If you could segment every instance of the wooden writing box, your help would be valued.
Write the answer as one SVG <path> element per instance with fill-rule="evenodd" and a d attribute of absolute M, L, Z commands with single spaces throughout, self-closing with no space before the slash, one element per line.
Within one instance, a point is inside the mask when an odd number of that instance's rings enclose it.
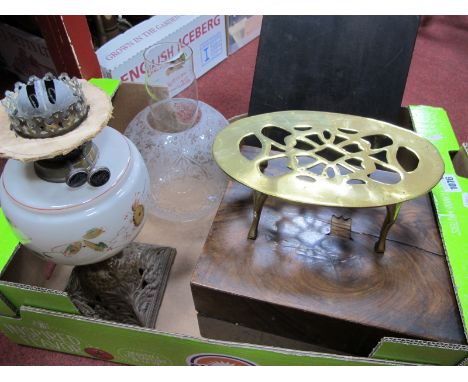
<path fill-rule="evenodd" d="M 201 315 L 219 319 L 255 329 L 357 355 L 367 355 L 382 337 L 387 336 L 413 338 L 454 343 L 466 343 L 449 272 L 429 196 L 424 196 L 403 204 L 399 217 L 389 234 L 385 254 L 374 253 L 374 244 L 385 216 L 385 208 L 353 209 L 317 207 L 294 204 L 271 197 L 265 204 L 259 224 L 258 237 L 255 241 L 246 239 L 252 217 L 252 191 L 237 182 L 230 182 L 192 277 L 191 286 L 197 312 Z M 332 215 L 352 218 L 351 238 L 330 234 Z"/>

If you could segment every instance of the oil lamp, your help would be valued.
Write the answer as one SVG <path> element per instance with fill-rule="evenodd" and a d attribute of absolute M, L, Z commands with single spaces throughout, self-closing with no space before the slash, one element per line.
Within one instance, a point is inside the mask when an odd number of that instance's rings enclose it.
<path fill-rule="evenodd" d="M 132 142 L 115 130 L 106 125 L 112 114 L 112 104 L 105 92 L 87 82 L 62 74 L 58 77 L 48 74 L 41 78 L 33 76 L 25 83 L 16 83 L 14 91 L 6 93 L 0 108 L 0 156 L 9 158 L 0 180 L 0 202 L 5 215 L 21 239 L 23 244 L 40 256 L 56 263 L 79 265 L 95 263 L 115 255 L 134 239 L 143 226 L 149 187 L 149 179 L 147 170 L 140 154 Z"/>

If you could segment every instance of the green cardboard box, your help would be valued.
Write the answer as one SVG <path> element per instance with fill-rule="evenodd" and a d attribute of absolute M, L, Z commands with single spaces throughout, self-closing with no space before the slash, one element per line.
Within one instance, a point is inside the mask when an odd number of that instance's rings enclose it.
<path fill-rule="evenodd" d="M 468 346 L 384 337 L 368 357 L 363 358 L 327 353 L 310 345 L 305 352 L 303 345 L 272 337 L 266 343 L 278 345 L 274 347 L 244 343 L 219 341 L 201 338 L 190 290 L 190 277 L 211 225 L 214 215 L 194 224 L 173 224 L 150 218 L 136 241 L 173 246 L 178 250 L 155 328 L 151 329 L 85 317 L 80 313 L 64 290 L 72 270 L 70 266 L 57 265 L 50 278 L 46 277 L 50 265 L 29 253 L 21 244 L 22 239 L 12 230 L 0 209 L 0 330 L 14 342 L 29 346 L 134 365 L 337 365 L 377 365 L 410 364 L 461 365 L 468 361 Z M 463 321 L 466 324 L 468 309 L 468 264 L 463 261 L 468 254 L 468 227 L 462 223 L 466 222 L 468 203 L 468 180 L 455 171 L 452 160 L 459 147 L 444 109 L 422 106 L 410 106 L 409 110 L 414 128 L 418 133 L 432 141 L 440 151 L 445 162 L 446 170 L 444 177 L 433 191 L 433 199 Z M 110 125 L 122 132 L 128 123 L 147 103 L 143 85 L 122 84 L 114 97 L 115 113 Z M 101 81 L 96 85 L 107 87 L 110 94 L 114 93 L 117 83 Z M 466 148 L 456 156 L 468 172 Z M 260 337 L 265 338 L 266 334 L 260 333 Z"/>

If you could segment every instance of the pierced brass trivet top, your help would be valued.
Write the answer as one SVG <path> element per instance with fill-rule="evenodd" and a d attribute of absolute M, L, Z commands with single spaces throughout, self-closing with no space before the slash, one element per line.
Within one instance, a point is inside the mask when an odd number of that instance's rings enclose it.
<path fill-rule="evenodd" d="M 388 123 L 367 118 L 334 113 L 307 111 L 286 111 L 259 115 L 238 120 L 220 132 L 214 141 L 213 150 L 215 161 L 229 176 L 254 190 L 254 220 L 248 237 L 255 240 L 261 209 L 268 195 L 297 202 L 337 207 L 387 207 L 387 216 L 376 248 L 376 252 L 384 252 L 387 232 L 396 219 L 402 202 L 418 197 L 430 191 L 442 177 L 444 170 L 442 158 L 435 147 L 427 140 L 410 131 Z M 255 152 L 242 150 L 245 143 L 261 147 Z"/>

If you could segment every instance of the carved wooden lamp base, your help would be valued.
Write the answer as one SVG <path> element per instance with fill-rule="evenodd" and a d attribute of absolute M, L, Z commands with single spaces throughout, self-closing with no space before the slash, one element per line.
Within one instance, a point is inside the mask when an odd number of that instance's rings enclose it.
<path fill-rule="evenodd" d="M 176 253 L 174 248 L 157 246 L 139 243 L 131 243 L 120 253 L 105 261 L 89 265 L 75 267 L 70 278 L 66 291 L 82 314 L 86 316 L 146 327 L 154 328 L 172 264 Z"/>

